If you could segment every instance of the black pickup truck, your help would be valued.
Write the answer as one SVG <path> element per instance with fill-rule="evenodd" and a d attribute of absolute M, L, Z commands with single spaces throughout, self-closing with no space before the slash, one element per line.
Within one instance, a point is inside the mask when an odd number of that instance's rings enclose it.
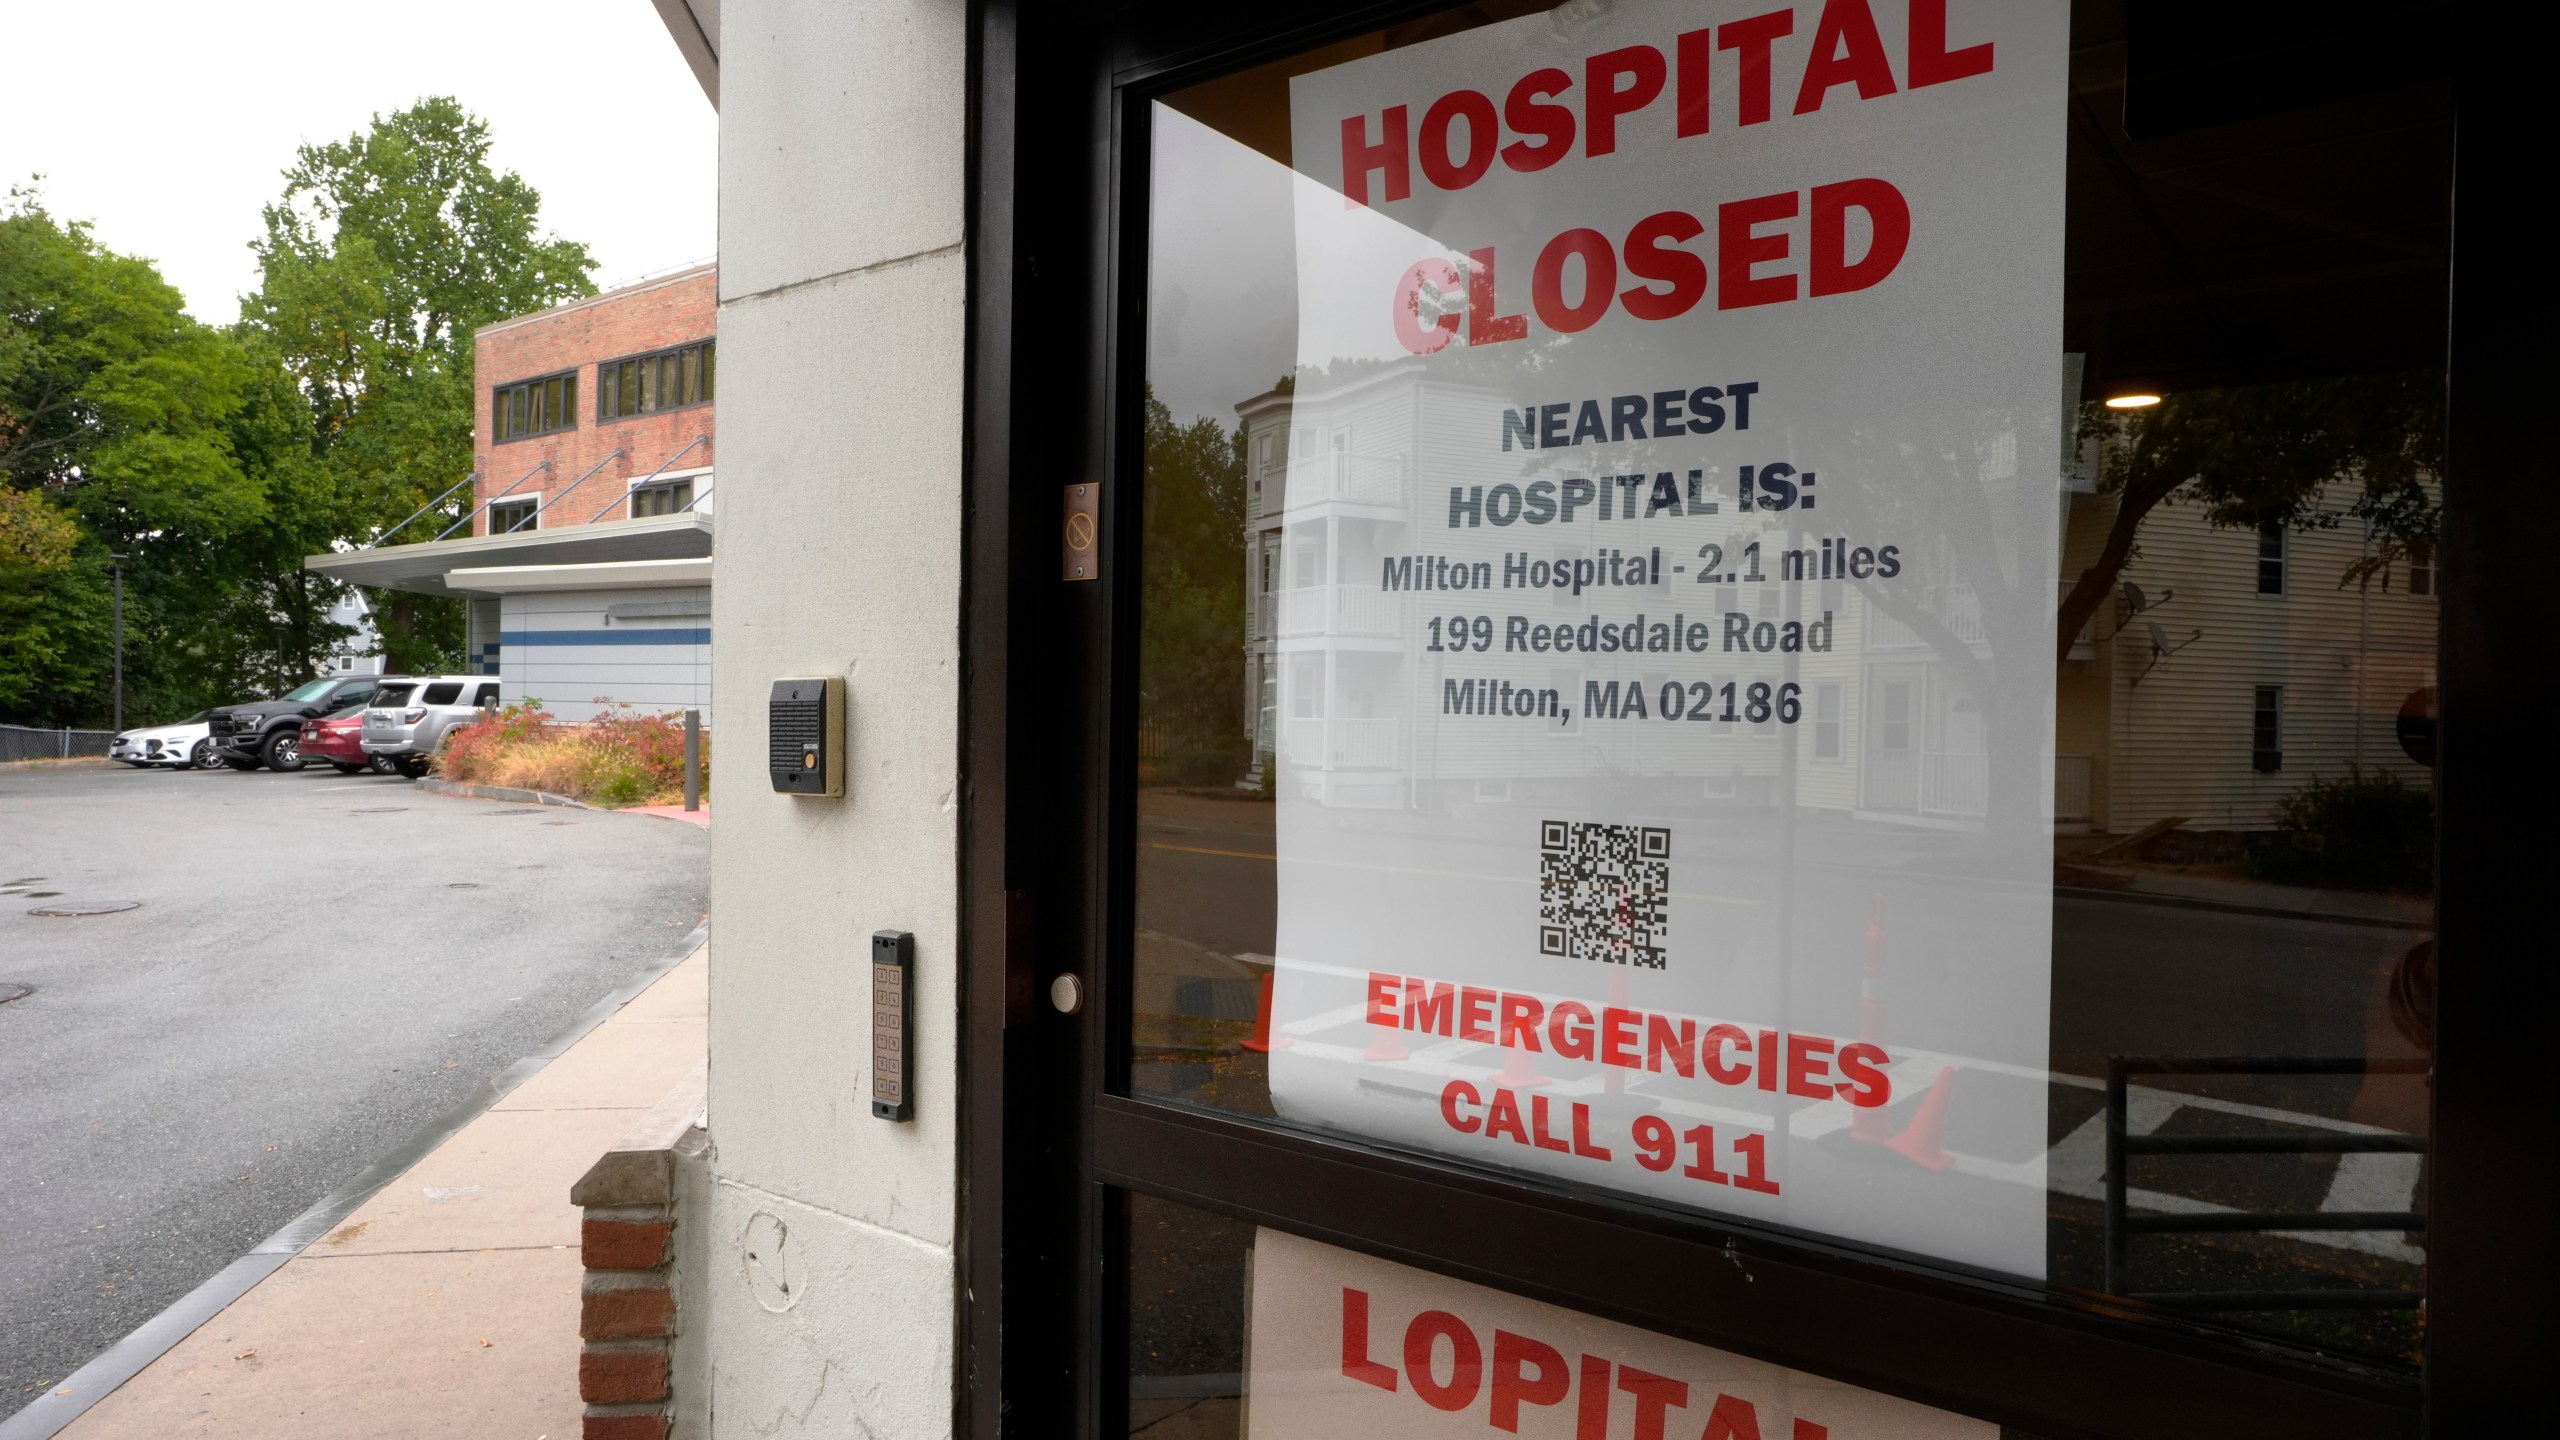
<path fill-rule="evenodd" d="M 319 678 L 272 699 L 214 708 L 209 714 L 210 742 L 223 763 L 236 770 L 252 770 L 262 764 L 277 771 L 296 771 L 303 767 L 299 744 L 302 721 L 367 702 L 378 685 L 376 676 Z"/>

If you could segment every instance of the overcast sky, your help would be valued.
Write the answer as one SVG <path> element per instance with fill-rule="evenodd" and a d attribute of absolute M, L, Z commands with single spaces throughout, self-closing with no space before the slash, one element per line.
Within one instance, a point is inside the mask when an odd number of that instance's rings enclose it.
<path fill-rule="evenodd" d="M 48 208 L 64 219 L 87 219 L 108 248 L 153 259 L 201 320 L 231 322 L 257 275 L 248 243 L 261 234 L 260 207 L 276 197 L 297 144 L 341 139 L 426 94 L 451 94 L 492 126 L 492 167 L 518 172 L 541 193 L 543 228 L 591 247 L 604 285 L 714 256 L 717 117 L 647 0 L 326 0 L 76 0 L 76 4 L 7 4 L 8 83 L 0 84 L 0 191 L 39 175 Z"/>

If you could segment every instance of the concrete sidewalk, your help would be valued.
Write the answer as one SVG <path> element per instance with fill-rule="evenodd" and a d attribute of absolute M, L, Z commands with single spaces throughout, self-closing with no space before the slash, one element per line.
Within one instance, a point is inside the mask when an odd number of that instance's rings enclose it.
<path fill-rule="evenodd" d="M 707 829 L 710 824 L 709 806 L 706 801 L 695 811 L 687 811 L 680 805 L 648 806 L 625 807 L 620 813 L 641 814 L 677 820 L 696 825 Z"/>
<path fill-rule="evenodd" d="M 506 1440 L 569 1440 L 582 1430 L 578 1389 L 581 1211 L 569 1201 L 572 1184 L 706 1055 L 708 946 L 700 948 L 266 1278 L 58 1433 L 69 1440 L 184 1436 L 271 1440 L 467 1436 Z"/>

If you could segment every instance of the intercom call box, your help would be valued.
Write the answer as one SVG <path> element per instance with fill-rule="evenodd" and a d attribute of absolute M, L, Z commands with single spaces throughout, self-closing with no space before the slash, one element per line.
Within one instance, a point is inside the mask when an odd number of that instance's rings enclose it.
<path fill-rule="evenodd" d="M 872 1112 L 876 1118 L 900 1121 L 912 1118 L 910 1047 L 912 1015 L 913 938 L 907 931 L 881 930 L 872 935 L 871 973 L 873 1010 L 871 1055 L 872 1069 Z"/>
<path fill-rule="evenodd" d="M 776 680 L 772 687 L 769 718 L 769 763 L 773 788 L 778 792 L 803 796 L 842 797 L 844 786 L 844 680 L 839 677 Z"/>

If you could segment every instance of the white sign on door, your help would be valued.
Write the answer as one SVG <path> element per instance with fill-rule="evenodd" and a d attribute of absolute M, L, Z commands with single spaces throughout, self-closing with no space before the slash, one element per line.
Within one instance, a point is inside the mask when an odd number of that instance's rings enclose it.
<path fill-rule="evenodd" d="M 1484 1437 L 1500 1433 L 1571 1440 L 1997 1440 L 1997 1426 L 1782 1367 L 1662 1336 L 1267 1229 L 1256 1236 L 1246 1374 L 1246 1440 L 1340 1440 L 1353 1436 Z"/>
<path fill-rule="evenodd" d="M 2037 0 L 1840 0 L 1794 7 L 1631 0 L 1555 11 L 1375 54 L 1291 82 L 1300 335 L 1286 489 L 1278 720 L 1278 920 L 1271 1092 L 1286 1117 L 1481 1162 L 2032 1277 L 2043 1275 L 2056 545 L 2063 404 L 2062 245 L 2067 8 Z"/>

